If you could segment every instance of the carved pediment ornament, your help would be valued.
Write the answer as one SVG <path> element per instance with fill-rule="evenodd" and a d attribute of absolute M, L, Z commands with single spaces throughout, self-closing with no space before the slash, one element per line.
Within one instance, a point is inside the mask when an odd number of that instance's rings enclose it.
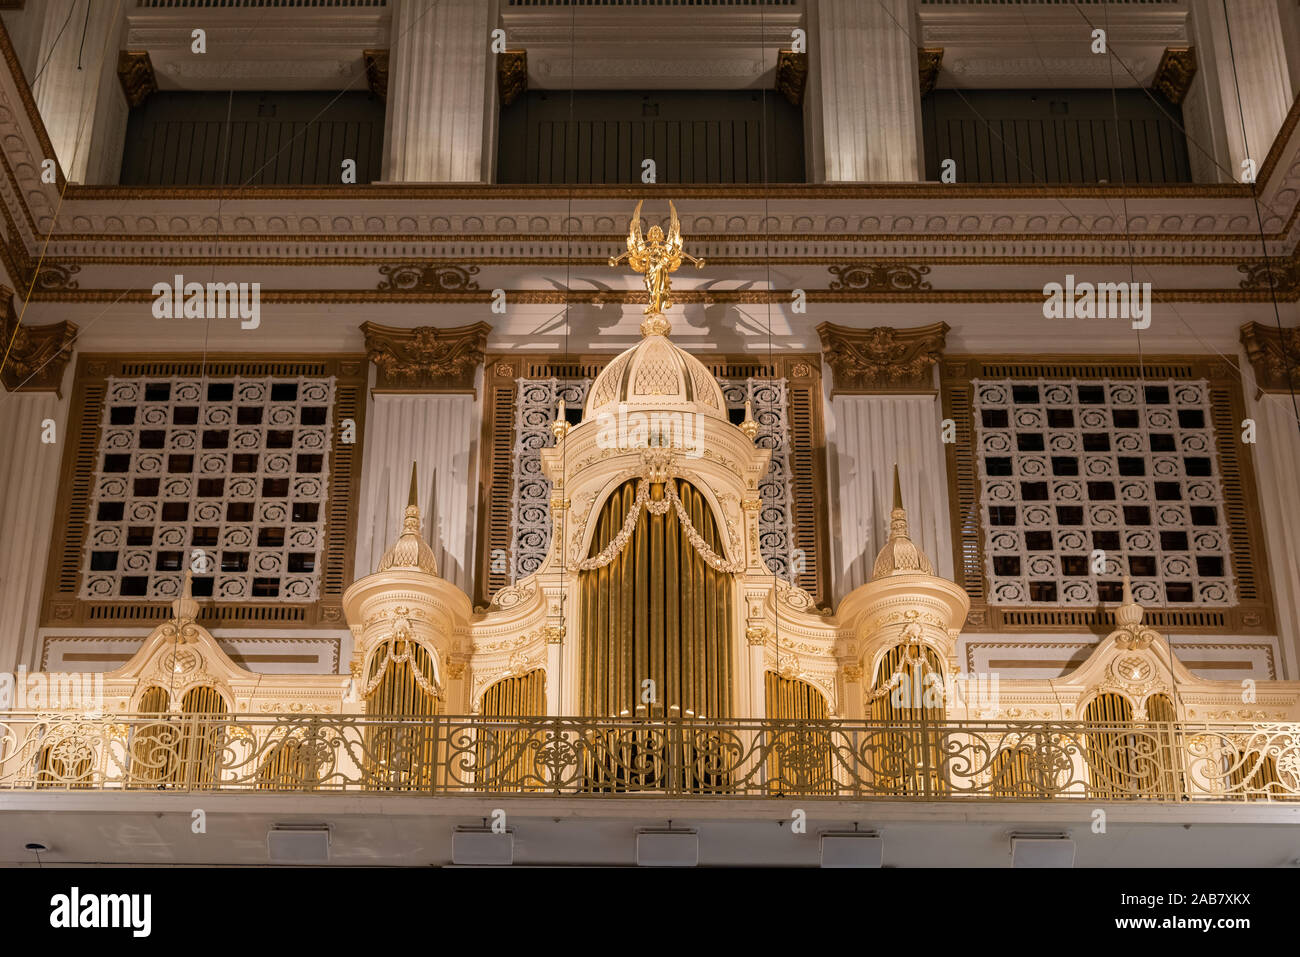
<path fill-rule="evenodd" d="M 367 322 L 362 324 L 368 358 L 376 367 L 375 392 L 419 392 L 472 391 L 477 369 L 482 362 L 490 326 L 485 323 L 450 328 L 420 327 L 405 329 Z"/>
<path fill-rule="evenodd" d="M 817 329 L 823 346 L 823 357 L 834 373 L 832 396 L 840 394 L 907 393 L 933 390 L 933 368 L 941 359 L 949 327 L 945 322 L 911 329 L 884 327 L 857 329 L 823 322 Z"/>
<path fill-rule="evenodd" d="M 13 291 L 0 285 L 0 295 L 4 301 L 0 308 L 0 356 L 7 354 L 0 369 L 0 381 L 8 391 L 52 391 L 59 393 L 66 365 L 72 355 L 78 327 L 67 320 L 41 326 L 21 325 L 13 305 Z"/>
<path fill-rule="evenodd" d="M 1286 328 L 1280 329 L 1256 322 L 1251 322 L 1242 326 L 1240 338 L 1254 371 L 1257 387 L 1264 392 L 1287 392 L 1300 387 L 1300 328 Z"/>
<path fill-rule="evenodd" d="M 154 69 L 147 51 L 124 51 L 120 51 L 117 72 L 122 88 L 130 107 L 137 107 L 144 103 L 148 96 L 158 90 Z"/>
<path fill-rule="evenodd" d="M 369 91 L 382 100 L 386 100 L 388 80 L 389 56 L 389 51 L 383 49 L 363 50 L 362 55 Z"/>
<path fill-rule="evenodd" d="M 919 48 L 918 53 L 918 66 L 920 92 L 923 97 L 934 89 L 941 67 L 944 52 L 944 48 Z"/>
<path fill-rule="evenodd" d="M 808 55 L 804 53 L 797 53 L 791 50 L 779 50 L 775 79 L 775 88 L 792 104 L 798 107 L 802 103 L 808 70 Z"/>
<path fill-rule="evenodd" d="M 1194 47 L 1166 47 L 1156 71 L 1151 88 L 1160 93 L 1174 105 L 1181 105 L 1189 90 L 1197 70 L 1197 64 Z"/>
<path fill-rule="evenodd" d="M 497 69 L 498 89 L 501 107 L 506 107 L 510 105 L 527 90 L 528 82 L 527 54 L 525 50 L 506 50 L 497 54 Z"/>

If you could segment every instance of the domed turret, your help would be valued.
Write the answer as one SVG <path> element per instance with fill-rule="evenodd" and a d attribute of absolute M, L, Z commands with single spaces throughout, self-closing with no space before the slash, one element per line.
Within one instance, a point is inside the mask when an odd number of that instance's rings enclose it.
<path fill-rule="evenodd" d="M 639 344 L 616 357 L 597 377 L 588 394 L 584 409 L 584 419 L 591 419 L 602 412 L 617 413 L 621 404 L 629 411 L 686 411 L 703 413 L 725 420 L 727 416 L 725 399 L 716 379 L 700 361 L 671 342 L 665 332 L 656 328 L 649 330 Z"/>

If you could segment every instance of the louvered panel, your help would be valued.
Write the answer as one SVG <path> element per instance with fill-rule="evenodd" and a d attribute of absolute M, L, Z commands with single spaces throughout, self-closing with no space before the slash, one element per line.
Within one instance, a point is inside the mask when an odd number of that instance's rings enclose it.
<path fill-rule="evenodd" d="M 485 574 L 479 577 L 488 584 L 480 597 L 485 599 L 510 583 L 508 562 L 492 562 L 493 555 L 508 555 L 511 535 L 511 514 L 512 452 L 514 441 L 513 412 L 516 399 L 516 389 L 512 380 L 507 384 L 495 385 L 487 408 L 488 412 L 485 430 L 488 436 L 487 448 L 489 453 L 486 472 L 488 492 L 484 561 Z"/>
<path fill-rule="evenodd" d="M 87 531 L 91 492 L 96 468 L 101 421 L 106 390 L 103 382 L 87 386 L 77 407 L 77 420 L 75 424 L 70 423 L 74 437 L 71 489 L 72 501 L 63 514 L 65 540 L 61 555 L 58 585 L 59 595 L 73 597 L 78 590 L 82 556 Z"/>
<path fill-rule="evenodd" d="M 348 418 L 357 423 L 357 434 L 361 435 L 364 410 L 364 392 L 359 386 L 337 385 L 335 396 L 335 416 L 330 464 L 330 484 L 327 505 L 327 535 L 321 582 L 321 598 L 339 600 L 353 578 L 351 536 L 345 532 L 354 527 L 357 501 L 359 493 L 359 443 L 342 443 L 342 422 Z"/>
<path fill-rule="evenodd" d="M 818 510 L 819 472 L 815 465 L 814 398 L 809 387 L 792 387 L 790 391 L 791 461 L 794 474 L 793 499 L 794 525 L 794 543 L 796 548 L 802 549 L 805 559 L 804 570 L 796 578 L 797 584 L 816 598 L 820 605 L 827 600 L 823 580 L 824 561 L 819 546 L 819 537 L 824 540 L 826 535 L 819 536 Z"/>
<path fill-rule="evenodd" d="M 1238 600 L 1257 599 L 1258 593 L 1254 564 L 1250 559 L 1249 521 L 1241 465 L 1239 457 L 1240 421 L 1233 413 L 1230 397 L 1224 389 L 1212 388 L 1210 392 L 1212 416 L 1219 458 L 1220 476 L 1230 541 L 1231 563 L 1236 582 Z"/>
<path fill-rule="evenodd" d="M 946 416 L 954 420 L 956 428 L 956 441 L 951 450 L 955 475 L 956 493 L 953 499 L 954 518 L 955 566 L 961 584 L 973 600 L 983 600 L 986 594 L 985 590 L 982 533 L 978 517 L 979 493 L 978 473 L 974 452 L 974 434 L 972 414 L 972 390 L 968 385 L 953 387 L 946 396 L 945 407 Z"/>

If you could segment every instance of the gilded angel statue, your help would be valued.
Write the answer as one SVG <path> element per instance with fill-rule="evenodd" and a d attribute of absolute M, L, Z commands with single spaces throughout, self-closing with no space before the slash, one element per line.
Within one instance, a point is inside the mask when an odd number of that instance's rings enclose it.
<path fill-rule="evenodd" d="M 670 274 L 678 269 L 684 259 L 701 269 L 706 263 L 684 252 L 678 215 L 673 202 L 669 202 L 671 217 L 668 237 L 666 241 L 661 226 L 655 225 L 649 229 L 648 239 L 642 237 L 640 215 L 644 200 L 638 202 L 629 226 L 626 252 L 608 260 L 612 268 L 626 258 L 635 272 L 644 273 L 649 302 L 644 312 L 648 315 L 659 315 L 673 304 L 670 299 Z"/>

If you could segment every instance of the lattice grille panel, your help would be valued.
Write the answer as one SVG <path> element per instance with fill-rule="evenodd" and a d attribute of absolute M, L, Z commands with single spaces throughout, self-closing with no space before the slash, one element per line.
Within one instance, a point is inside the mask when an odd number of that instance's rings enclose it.
<path fill-rule="evenodd" d="M 974 380 L 974 406 L 981 492 L 980 507 L 985 530 L 984 555 L 990 605 L 1092 606 L 1117 600 L 1123 571 L 1132 575 L 1135 600 L 1147 605 L 1235 606 L 1236 600 L 1228 530 L 1208 382 L 1166 379 L 1135 381 L 1022 379 Z"/>
<path fill-rule="evenodd" d="M 333 378 L 174 378 L 109 378 L 105 398 L 80 597 L 89 600 L 136 598 L 155 600 L 175 597 L 185 567 L 195 572 L 194 593 L 221 601 L 310 601 L 318 598 L 330 465 L 329 458 L 335 388 Z"/>

